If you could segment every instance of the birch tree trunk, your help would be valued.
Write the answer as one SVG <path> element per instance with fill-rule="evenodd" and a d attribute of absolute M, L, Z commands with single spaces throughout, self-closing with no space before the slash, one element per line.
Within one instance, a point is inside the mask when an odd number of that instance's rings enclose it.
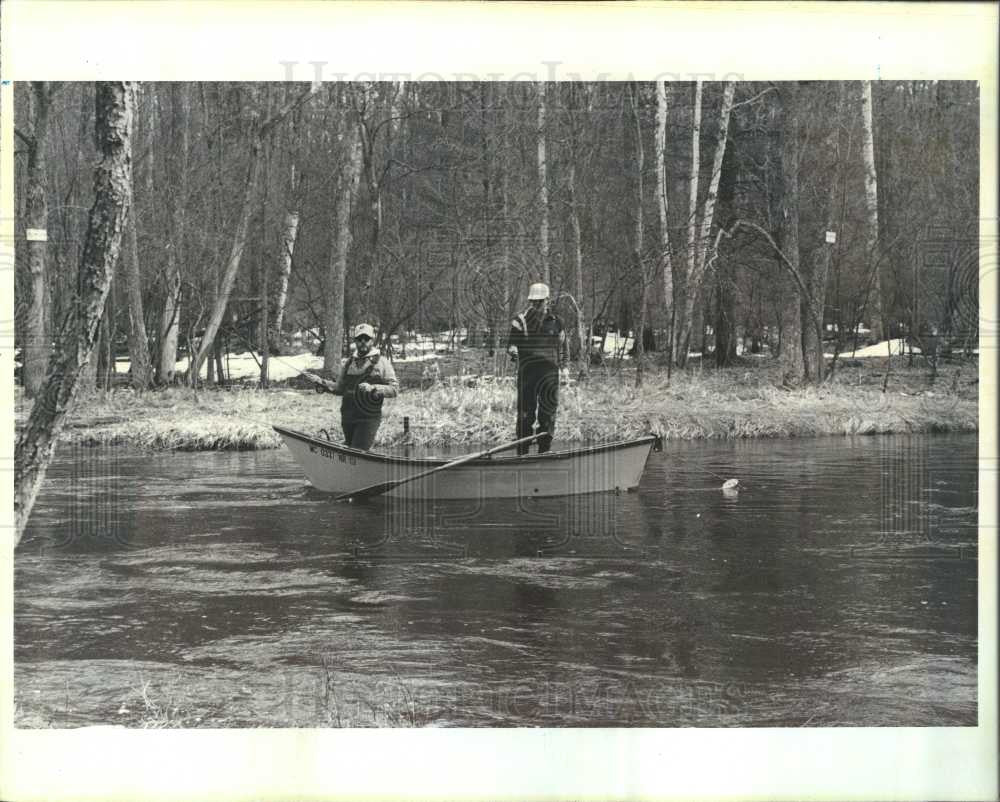
<path fill-rule="evenodd" d="M 127 223 L 126 241 L 123 246 L 122 261 L 129 317 L 128 344 L 131 367 L 131 385 L 140 394 L 149 388 L 152 378 L 152 367 L 145 325 L 137 237 L 137 211 L 135 187 L 135 177 L 133 172 L 132 203 Z M 133 101 L 133 107 L 138 109 L 138 95 Z M 153 197 L 147 194 L 148 202 L 153 203 Z"/>
<path fill-rule="evenodd" d="M 551 279 L 549 261 L 549 229 L 547 175 L 546 131 L 546 114 L 547 110 L 546 89 L 544 81 L 537 84 L 538 92 L 537 164 L 538 168 L 539 196 L 539 245 L 542 265 L 541 280 L 551 287 Z"/>
<path fill-rule="evenodd" d="M 88 361 L 80 375 L 78 382 L 78 395 L 83 395 L 91 393 L 96 390 L 97 384 L 98 359 L 93 358 Z M 92 132 L 85 124 L 85 120 L 81 114 L 80 129 L 77 133 L 92 139 Z M 76 292 L 77 297 L 84 292 L 84 287 L 80 284 L 81 278 L 79 272 L 74 277 L 77 283 Z M 100 354 L 100 341 L 103 327 L 99 326 L 94 348 L 96 352 Z M 93 98 L 88 98 L 87 93 L 83 92 L 81 96 L 81 106 Z M 78 240 L 82 242 L 86 234 L 81 229 L 78 233 Z M 82 244 L 79 248 L 78 263 L 82 258 Z M 84 147 L 81 141 L 79 148 L 80 155 L 84 152 Z M 90 114 L 85 118 L 89 120 Z M 72 310 L 72 300 L 70 304 Z"/>
<path fill-rule="evenodd" d="M 216 137 L 205 140 L 210 151 L 214 146 L 214 152 L 208 158 L 214 161 L 215 189 L 215 202 L 210 208 L 208 222 L 212 231 L 218 231 L 224 219 L 223 202 L 225 195 L 223 172 L 223 164 L 225 160 L 225 136 L 220 124 Z M 212 352 L 206 360 L 206 383 L 210 386 L 214 384 L 223 385 L 227 379 L 224 371 L 222 358 L 223 344 L 217 336 Z M 208 302 L 213 308 L 218 296 L 220 261 L 216 258 L 212 258 L 208 278 Z M 218 109 L 222 108 L 222 90 L 218 82 L 207 85 L 213 91 L 209 94 L 202 89 L 203 115 L 207 126 L 209 119 L 207 98 Z"/>
<path fill-rule="evenodd" d="M 84 292 L 76 299 L 74 320 L 64 330 L 44 383 L 25 428 L 15 447 L 15 545 L 21 538 L 66 418 L 73 408 L 79 376 L 91 355 L 113 275 L 131 202 L 132 176 L 132 137 L 134 92 L 129 82 L 101 83 L 95 86 L 95 131 L 100 160 L 95 170 L 95 201 L 91 209 L 79 271 Z"/>
<path fill-rule="evenodd" d="M 269 320 L 269 295 L 267 263 L 262 257 L 258 257 L 258 283 L 260 295 L 259 306 L 258 348 L 261 355 L 259 385 L 261 389 L 269 389 L 269 359 L 270 343 Z M 266 139 L 262 138 L 262 186 L 259 225 L 260 238 L 258 251 L 262 256 L 265 250 L 263 241 L 268 219 L 267 206 L 270 184 L 269 176 L 270 170 L 270 159 L 273 143 L 273 136 Z M 268 118 L 271 113 L 272 94 L 269 86 L 263 87 Z"/>
<path fill-rule="evenodd" d="M 677 339 L 676 363 L 682 367 L 687 363 L 688 341 L 693 322 L 689 319 L 693 312 L 695 299 L 688 296 L 692 283 L 692 277 L 696 268 L 698 224 L 697 214 L 700 171 L 700 136 L 702 105 L 702 81 L 696 80 L 695 87 L 692 128 L 691 167 L 689 187 L 687 233 L 687 254 L 685 302 L 677 323 L 680 335 Z"/>
<path fill-rule="evenodd" d="M 275 346 L 281 347 L 282 330 L 288 297 L 288 288 L 299 224 L 300 186 L 301 177 L 297 174 L 296 165 L 298 154 L 297 145 L 299 131 L 298 123 L 293 116 L 291 130 L 287 139 L 290 152 L 290 160 L 288 192 L 286 202 L 288 206 L 283 223 L 279 259 L 279 281 L 275 315 L 274 332 Z"/>
<path fill-rule="evenodd" d="M 862 145 L 864 164 L 865 187 L 866 229 L 866 252 L 872 277 L 870 301 L 872 337 L 877 341 L 882 341 L 884 333 L 883 302 L 878 253 L 877 255 L 878 235 L 877 175 L 875 164 L 873 126 L 872 89 L 870 81 L 863 81 L 862 86 L 862 117 L 863 139 Z"/>
<path fill-rule="evenodd" d="M 275 337 L 280 341 L 288 295 L 288 287 L 299 224 L 299 211 L 292 209 L 285 214 L 281 245 L 280 262 L 281 266 L 274 328 Z"/>
<path fill-rule="evenodd" d="M 689 224 L 689 246 L 687 284 L 685 296 L 684 326 L 681 338 L 681 346 L 685 355 L 689 347 L 693 318 L 695 301 L 701 290 L 706 267 L 706 255 L 713 218 L 727 142 L 729 121 L 733 104 L 735 82 L 727 82 L 724 89 L 719 119 L 719 136 L 714 153 L 712 171 L 707 195 L 703 206 L 700 227 L 693 242 L 693 260 L 692 253 L 691 227 L 697 224 L 696 220 Z M 697 190 L 696 184 L 692 182 L 692 193 Z M 697 212 L 696 207 L 692 214 L 694 219 Z M 697 120 L 700 124 L 700 109 Z"/>
<path fill-rule="evenodd" d="M 575 166 L 572 155 L 567 168 L 567 187 L 569 202 L 569 218 L 571 238 L 571 253 L 573 261 L 574 279 L 574 298 L 576 305 L 578 352 L 578 362 L 580 370 L 586 372 L 588 365 L 588 349 L 586 345 L 586 328 L 584 320 L 583 303 L 583 273 L 582 238 L 576 189 Z"/>
<path fill-rule="evenodd" d="M 714 217 L 714 213 L 728 138 L 728 129 L 733 103 L 735 87 L 735 82 L 727 82 L 724 89 L 719 118 L 719 134 L 713 158 L 713 163 L 709 189 L 704 205 L 701 221 L 700 233 L 697 244 L 697 268 L 699 272 L 699 281 L 705 269 L 706 253 Z"/>
<path fill-rule="evenodd" d="M 31 82 L 29 89 L 29 114 L 32 129 L 28 135 L 25 216 L 26 228 L 40 232 L 32 233 L 26 244 L 31 282 L 31 298 L 27 311 L 25 342 L 22 351 L 22 375 L 26 396 L 35 397 L 41 390 L 51 349 L 46 323 L 46 264 L 48 209 L 46 190 L 46 142 L 50 105 L 50 85 L 46 82 Z"/>
<path fill-rule="evenodd" d="M 584 296 L 582 240 L 579 209 L 576 188 L 576 161 L 578 157 L 578 121 L 576 115 L 578 107 L 576 95 L 577 85 L 571 82 L 568 84 L 569 100 L 569 154 L 567 170 L 567 187 L 569 203 L 569 216 L 571 239 L 571 247 L 575 280 L 574 297 L 576 308 L 578 349 L 578 366 L 581 373 L 589 373 L 589 345 L 586 338 L 586 326 L 584 318 Z"/>
<path fill-rule="evenodd" d="M 675 340 L 673 329 L 674 315 L 673 270 L 669 234 L 666 159 L 666 128 L 668 104 L 665 81 L 656 81 L 657 101 L 656 132 L 654 146 L 656 159 L 657 205 L 659 224 L 659 264 L 664 302 L 664 310 L 668 328 L 668 359 L 673 360 L 673 344 Z"/>
<path fill-rule="evenodd" d="M 351 211 L 357 196 L 363 161 L 363 150 L 359 126 L 351 121 L 347 124 L 344 144 L 345 152 L 342 158 L 338 181 L 338 194 L 334 224 L 334 239 L 328 276 L 327 298 L 325 319 L 324 370 L 330 374 L 337 375 L 340 369 L 343 349 L 345 286 L 348 255 L 352 236 L 350 226 Z"/>

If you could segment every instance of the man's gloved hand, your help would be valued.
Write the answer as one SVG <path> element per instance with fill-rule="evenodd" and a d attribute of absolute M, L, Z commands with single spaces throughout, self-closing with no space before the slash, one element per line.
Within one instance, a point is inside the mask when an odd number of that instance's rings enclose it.
<path fill-rule="evenodd" d="M 507 352 L 512 360 L 517 360 L 518 356 L 518 351 L 516 346 L 508 346 Z"/>
<path fill-rule="evenodd" d="M 377 400 L 383 397 L 383 393 L 378 387 L 367 382 L 363 382 L 358 385 L 358 392 L 374 400 Z"/>

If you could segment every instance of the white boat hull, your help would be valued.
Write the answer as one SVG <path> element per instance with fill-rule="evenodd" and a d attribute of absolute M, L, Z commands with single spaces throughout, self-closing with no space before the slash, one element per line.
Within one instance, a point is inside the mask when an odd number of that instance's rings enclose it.
<path fill-rule="evenodd" d="M 469 499 L 562 496 L 635 489 L 657 438 L 649 436 L 638 439 L 540 455 L 518 456 L 498 455 L 473 461 L 394 488 L 385 495 L 400 498 Z M 274 426 L 313 486 L 324 492 L 343 493 L 381 483 L 403 479 L 447 463 L 447 459 L 415 459 L 364 452 L 296 431 Z"/>

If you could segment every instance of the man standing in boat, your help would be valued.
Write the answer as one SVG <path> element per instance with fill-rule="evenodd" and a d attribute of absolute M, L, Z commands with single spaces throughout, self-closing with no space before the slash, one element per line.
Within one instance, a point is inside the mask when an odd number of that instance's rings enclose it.
<path fill-rule="evenodd" d="M 564 328 L 560 319 L 549 310 L 549 287 L 542 282 L 530 285 L 528 296 L 529 308 L 515 317 L 512 322 L 508 340 L 508 352 L 517 362 L 517 438 L 530 437 L 534 432 L 536 417 L 540 429 L 548 434 L 538 439 L 538 454 L 550 451 L 558 406 L 559 370 L 568 364 L 568 350 Z M 528 454 L 529 444 L 518 445 L 518 455 Z"/>
<path fill-rule="evenodd" d="M 363 323 L 355 327 L 353 333 L 353 355 L 348 357 L 331 392 L 342 396 L 341 420 L 346 446 L 368 452 L 373 444 L 381 422 L 383 399 L 396 397 L 398 393 L 398 380 L 390 360 L 373 347 L 375 331 L 371 325 Z"/>

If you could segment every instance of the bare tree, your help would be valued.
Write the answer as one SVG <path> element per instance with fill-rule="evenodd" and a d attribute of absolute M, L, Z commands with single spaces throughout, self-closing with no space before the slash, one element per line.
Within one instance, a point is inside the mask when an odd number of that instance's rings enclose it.
<path fill-rule="evenodd" d="M 780 99 L 782 120 L 779 165 L 779 179 L 775 201 L 777 212 L 775 216 L 779 227 L 778 247 L 784 261 L 794 274 L 798 274 L 799 264 L 799 182 L 800 134 L 798 86 L 796 81 L 782 86 Z M 781 345 L 779 361 L 787 380 L 797 381 L 804 373 L 802 350 L 801 321 L 802 282 L 786 281 L 780 310 L 781 332 Z"/>
<path fill-rule="evenodd" d="M 288 286 L 291 270 L 300 217 L 298 210 L 294 208 L 289 208 L 285 215 L 283 223 L 279 258 L 280 268 L 279 288 L 276 305 L 275 332 L 276 336 L 280 339 L 288 297 Z M 293 186 L 295 181 L 295 169 L 293 164 L 291 169 Z"/>
<path fill-rule="evenodd" d="M 122 259 L 128 298 L 128 314 L 129 318 L 128 341 L 131 369 L 131 384 L 138 393 L 149 389 L 152 379 L 152 368 L 144 317 L 135 207 L 134 201 L 130 211 L 127 229 L 127 241 L 123 250 Z"/>
<path fill-rule="evenodd" d="M 203 336 L 189 367 L 188 382 L 196 386 L 201 366 L 212 348 L 227 307 L 240 266 L 247 239 L 248 229 L 254 206 L 254 199 L 259 181 L 263 160 L 264 140 L 271 130 L 283 120 L 289 112 L 308 97 L 312 90 L 308 89 L 287 103 L 262 123 L 256 114 L 252 120 L 249 141 L 249 161 L 244 182 L 239 216 L 218 294 Z"/>
<path fill-rule="evenodd" d="M 676 345 L 677 349 L 676 362 L 682 367 L 687 363 L 688 341 L 692 323 L 686 317 L 693 308 L 695 298 L 687 298 L 687 289 L 691 286 L 697 263 L 698 210 L 698 192 L 700 176 L 700 137 L 702 106 L 702 81 L 696 80 L 694 88 L 694 99 L 692 116 L 691 163 L 688 199 L 686 287 L 685 300 L 682 314 L 678 322 L 679 334 Z"/>
<path fill-rule="evenodd" d="M 146 87 L 136 103 L 134 214 L 126 221 L 118 291 L 112 284 L 94 366 L 106 384 L 114 333 L 128 331 L 135 384 L 141 387 L 143 329 L 159 377 L 169 376 L 185 338 L 199 351 L 199 336 L 221 309 L 221 324 L 201 339 L 220 377 L 229 343 L 257 340 L 262 331 L 262 297 L 270 285 L 269 318 L 285 328 L 307 320 L 330 339 L 335 370 L 345 324 L 370 315 L 384 333 L 460 327 L 453 305 L 470 297 L 456 294 L 470 259 L 487 279 L 475 288 L 494 354 L 522 285 L 546 278 L 567 304 L 561 308 L 585 368 L 589 328 L 632 329 L 642 338 L 642 321 L 668 327 L 673 368 L 695 345 L 698 320 L 715 324 L 717 365 L 736 352 L 737 324 L 750 350 L 802 350 L 804 377 L 816 380 L 823 314 L 845 332 L 871 322 L 877 262 L 883 324 L 906 316 L 913 331 L 931 337 L 976 318 L 975 244 L 956 245 L 939 266 L 921 259 L 920 243 L 946 225 L 961 242 L 980 205 L 973 158 L 979 143 L 978 88 L 959 82 L 895 81 L 872 85 L 876 223 L 868 225 L 860 81 L 845 114 L 852 148 L 833 157 L 838 88 L 830 83 L 737 85 L 725 137 L 726 83 L 683 84 L 639 84 L 638 114 L 645 153 L 642 211 L 656 230 L 645 244 L 636 235 L 639 212 L 634 88 L 614 84 L 412 85 L 394 93 L 389 83 L 339 88 L 363 117 L 361 186 L 337 182 L 351 161 L 353 138 L 343 103 L 317 104 L 281 132 L 280 148 L 257 153 L 253 137 L 270 117 L 254 86 Z M 48 344 L 83 288 L 77 277 L 89 205 L 93 90 L 90 84 L 60 90 L 50 106 L 47 149 L 48 243 L 20 243 L 16 273 L 18 345 Z M 28 189 L 31 86 L 18 89 L 18 231 L 36 228 Z M 720 225 L 740 218 L 763 229 L 782 251 L 779 259 L 745 226 L 719 257 L 709 246 Z M 45 251 L 45 280 L 40 293 L 31 251 Z M 798 158 L 797 234 L 788 191 Z M 291 85 L 273 95 L 275 108 L 302 91 Z M 42 324 L 27 314 L 33 295 L 42 299 Z M 838 230 L 836 248 L 824 248 L 823 227 Z M 342 308 L 336 325 L 326 332 L 327 306 Z M 331 275 L 344 287 L 330 296 Z M 799 152 L 792 152 L 796 114 Z M 676 124 L 695 129 L 678 138 Z M 835 181 L 836 219 L 829 206 Z M 24 376 L 31 386 L 31 353 Z"/>
<path fill-rule="evenodd" d="M 359 125 L 353 119 L 347 119 L 344 126 L 343 151 L 338 172 L 336 209 L 333 230 L 333 244 L 329 266 L 325 323 L 324 370 L 336 374 L 340 369 L 343 347 L 345 286 L 349 251 L 352 238 L 350 225 L 351 211 L 356 200 L 363 161 L 363 149 Z"/>
<path fill-rule="evenodd" d="M 46 263 L 48 216 L 46 185 L 47 176 L 46 143 L 51 101 L 56 85 L 45 82 L 31 82 L 28 91 L 29 103 L 28 114 L 30 127 L 27 132 L 17 131 L 27 147 L 27 161 L 25 221 L 28 230 L 26 247 L 31 281 L 31 299 L 27 309 L 27 321 L 24 346 L 22 350 L 23 369 L 22 375 L 26 394 L 33 398 L 40 391 L 44 380 L 50 348 L 46 322 Z"/>
<path fill-rule="evenodd" d="M 577 196 L 576 165 L 579 149 L 578 144 L 579 134 L 576 116 L 578 112 L 577 94 L 580 89 L 571 81 L 568 85 L 569 100 L 568 105 L 569 153 L 567 159 L 567 188 L 575 286 L 574 287 L 578 345 L 578 363 L 580 371 L 586 373 L 589 369 L 589 344 L 587 340 L 587 329 L 584 317 L 584 272 L 579 204 Z"/>
<path fill-rule="evenodd" d="M 79 376 L 91 356 L 119 253 L 131 202 L 132 180 L 132 134 L 134 107 L 134 89 L 128 82 L 103 82 L 96 85 L 95 110 L 95 133 L 100 159 L 95 171 L 95 200 L 91 211 L 79 270 L 83 291 L 77 299 L 74 316 L 65 327 L 39 395 L 35 401 L 28 422 L 15 447 L 15 543 L 20 540 L 66 418 L 73 409 Z"/>
<path fill-rule="evenodd" d="M 643 204 L 644 184 L 643 180 L 644 160 L 644 152 L 639 111 L 640 102 L 638 85 L 632 81 L 630 91 L 634 149 L 633 162 L 635 167 L 634 190 L 634 211 L 632 253 L 633 268 L 640 284 L 639 318 L 635 333 L 635 354 L 636 366 L 635 387 L 641 387 L 643 378 L 644 358 L 644 333 L 647 310 L 648 287 L 650 283 L 647 278 L 642 254 L 643 244 Z"/>
<path fill-rule="evenodd" d="M 128 342 L 132 376 L 131 381 L 133 387 L 138 393 L 148 389 L 152 380 L 152 368 L 145 325 L 137 231 L 137 211 L 135 199 L 133 172 L 133 200 L 128 218 L 127 241 L 123 250 L 122 261 L 128 298 L 129 327 L 128 332 Z M 138 103 L 133 100 L 133 107 L 137 108 Z M 147 202 L 152 203 L 154 198 L 149 197 Z"/>
<path fill-rule="evenodd" d="M 668 359 L 673 362 L 674 324 L 673 268 L 669 234 L 666 159 L 666 131 L 668 103 L 665 81 L 656 81 L 657 109 L 655 144 L 657 189 L 656 193 L 659 224 L 659 263 L 664 302 L 664 310 L 668 324 Z"/>
<path fill-rule="evenodd" d="M 170 231 L 167 252 L 167 262 L 165 298 L 161 314 L 158 343 L 159 349 L 156 376 L 157 383 L 164 384 L 174 380 L 181 316 L 181 289 L 184 242 L 185 205 L 189 140 L 189 123 L 188 86 L 174 82 L 170 87 L 171 113 L 169 126 L 172 142 L 167 151 L 168 176 L 176 188 L 170 198 Z M 149 180 L 148 193 L 152 198 L 152 158 L 150 154 L 147 176 Z M 150 90 L 150 121 L 156 98 L 155 89 Z"/>
<path fill-rule="evenodd" d="M 706 268 L 706 253 L 713 220 L 718 190 L 727 143 L 729 121 L 733 104 L 735 82 L 726 82 L 719 114 L 718 133 L 707 195 L 702 210 L 699 231 L 693 235 L 691 231 L 699 228 L 697 217 L 697 198 L 695 194 L 690 204 L 692 218 L 689 222 L 689 246 L 687 280 L 682 330 L 680 338 L 683 362 L 689 346 L 693 322 L 695 301 L 701 290 Z M 696 133 L 700 125 L 700 92 L 696 114 Z M 697 182 L 693 177 L 690 192 L 697 193 Z"/>
<path fill-rule="evenodd" d="M 285 198 L 286 210 L 281 231 L 279 250 L 279 281 L 274 328 L 276 345 L 281 339 L 288 298 L 288 289 L 294 254 L 299 228 L 303 188 L 303 177 L 298 167 L 300 155 L 297 145 L 301 132 L 302 125 L 297 115 L 292 115 L 287 135 L 282 138 L 286 143 L 289 154 L 289 176 Z"/>
<path fill-rule="evenodd" d="M 818 247 L 812 248 L 810 256 L 811 267 L 805 282 L 805 293 L 803 298 L 802 329 L 804 372 L 805 379 L 819 384 L 825 378 L 825 361 L 823 345 L 823 317 L 826 300 L 827 285 L 834 244 L 825 241 L 824 235 L 824 242 Z M 828 189 L 826 194 L 825 229 L 834 233 L 839 185 L 845 180 L 843 166 L 846 159 L 845 115 L 846 111 L 846 90 L 844 82 L 836 82 L 837 109 L 823 142 L 823 155 L 826 161 L 824 172 Z"/>
<path fill-rule="evenodd" d="M 877 341 L 881 341 L 884 331 L 882 285 L 880 274 L 880 262 L 877 251 L 878 245 L 878 223 L 877 178 L 874 149 L 872 95 L 871 81 L 863 81 L 862 86 L 862 109 L 863 153 L 865 172 L 866 250 L 869 268 L 872 274 L 871 309 L 871 329 L 873 338 Z"/>
<path fill-rule="evenodd" d="M 538 173 L 539 237 L 539 245 L 542 263 L 541 280 L 551 286 L 551 280 L 549 260 L 549 228 L 547 172 L 546 131 L 546 114 L 547 110 L 546 87 L 544 81 L 537 84 L 538 96 L 537 160 Z"/>

